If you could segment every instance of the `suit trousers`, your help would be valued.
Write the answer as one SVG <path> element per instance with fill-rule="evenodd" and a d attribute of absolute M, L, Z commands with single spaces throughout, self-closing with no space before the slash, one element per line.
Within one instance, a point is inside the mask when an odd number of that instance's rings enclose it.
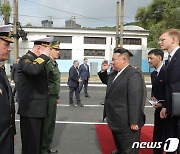
<path fill-rule="evenodd" d="M 160 118 L 160 114 L 161 108 L 157 108 L 155 111 L 154 116 L 154 125 L 153 138 L 153 142 L 164 142 L 165 140 L 165 120 L 167 119 L 164 119 Z M 163 147 L 161 148 L 155 148 L 153 149 L 154 153 L 155 154 L 163 154 Z"/>
<path fill-rule="evenodd" d="M 125 133 L 121 133 L 113 131 L 112 132 L 112 133 L 116 147 L 118 151 L 118 154 L 138 154 L 138 149 L 136 148 L 132 148 L 132 146 L 133 142 L 138 141 L 140 141 L 140 130 L 136 131 L 131 131 L 130 129 L 130 131 Z"/>
<path fill-rule="evenodd" d="M 6 129 L 2 131 L 1 129 L 0 131 L 0 154 L 14 154 L 14 134 L 10 127 L 6 128 Z"/>
<path fill-rule="evenodd" d="M 22 116 L 20 116 L 20 128 L 21 132 L 22 150 L 22 154 L 40 154 L 40 150 L 42 143 L 42 136 L 43 128 L 42 130 L 43 119 L 45 118 L 33 118 Z"/>
<path fill-rule="evenodd" d="M 172 138 L 178 138 L 180 141 L 180 118 L 178 117 L 172 117 L 168 116 L 165 122 L 165 129 L 166 127 L 165 132 L 165 139 Z M 177 154 L 180 154 L 180 143 L 177 150 Z M 166 152 L 169 154 L 176 154 L 176 152 Z"/>
<path fill-rule="evenodd" d="M 75 91 L 75 95 L 77 104 L 80 103 L 80 99 L 79 90 L 79 86 L 77 87 L 69 87 L 69 104 L 73 104 L 73 97 Z"/>
<path fill-rule="evenodd" d="M 44 119 L 43 136 L 42 146 L 41 150 L 41 154 L 48 154 L 48 151 L 46 150 L 50 149 L 50 146 L 52 142 L 54 134 L 55 126 L 56 118 L 57 102 L 57 95 L 49 95 L 48 112 L 48 116 Z"/>
<path fill-rule="evenodd" d="M 88 79 L 84 80 L 86 79 L 82 79 L 81 83 L 80 81 L 79 89 L 79 93 L 80 93 L 83 87 L 84 84 L 84 95 L 87 96 L 88 96 L 87 90 L 88 84 Z"/>

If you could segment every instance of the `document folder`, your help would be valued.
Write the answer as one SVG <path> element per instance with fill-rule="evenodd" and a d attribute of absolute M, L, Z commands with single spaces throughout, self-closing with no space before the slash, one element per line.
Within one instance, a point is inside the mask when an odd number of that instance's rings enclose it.
<path fill-rule="evenodd" d="M 172 93 L 172 115 L 175 116 L 180 116 L 180 93 Z"/>

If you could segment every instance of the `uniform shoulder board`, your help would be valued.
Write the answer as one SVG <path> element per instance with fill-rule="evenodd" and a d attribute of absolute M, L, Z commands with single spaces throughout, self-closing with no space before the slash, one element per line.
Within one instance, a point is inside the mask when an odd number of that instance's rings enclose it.
<path fill-rule="evenodd" d="M 24 59 L 24 62 L 27 63 L 32 62 L 28 59 Z"/>
<path fill-rule="evenodd" d="M 35 59 L 33 63 L 35 63 L 42 64 L 45 60 L 39 57 L 40 58 Z"/>

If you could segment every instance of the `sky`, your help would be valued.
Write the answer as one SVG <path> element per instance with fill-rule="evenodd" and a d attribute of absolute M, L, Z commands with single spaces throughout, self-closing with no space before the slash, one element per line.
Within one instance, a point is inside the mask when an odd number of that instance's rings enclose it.
<path fill-rule="evenodd" d="M 41 21 L 51 19 L 53 22 L 53 26 L 56 27 L 64 27 L 66 22 L 64 21 L 69 20 L 73 17 L 75 17 L 76 23 L 81 25 L 83 27 L 92 27 L 90 28 L 109 26 L 115 26 L 116 24 L 116 5 L 118 0 L 18 0 L 18 5 L 19 21 L 23 26 L 27 24 L 27 23 L 31 23 L 34 26 L 41 26 Z M 124 0 L 125 3 L 124 22 L 127 23 L 135 21 L 134 17 L 139 6 L 140 7 L 146 6 L 149 4 L 154 0 Z M 9 1 L 12 7 L 13 4 L 13 0 L 9 0 Z M 12 23 L 13 18 L 13 14 L 10 19 Z"/>

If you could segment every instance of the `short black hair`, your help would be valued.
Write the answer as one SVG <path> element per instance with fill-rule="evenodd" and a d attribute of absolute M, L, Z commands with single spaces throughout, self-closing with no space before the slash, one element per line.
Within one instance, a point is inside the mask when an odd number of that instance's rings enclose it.
<path fill-rule="evenodd" d="M 162 60 L 163 60 L 164 56 L 164 52 L 162 50 L 158 49 L 152 49 L 154 50 L 150 50 L 148 54 L 148 55 L 153 54 L 157 56 L 161 56 Z"/>
<path fill-rule="evenodd" d="M 133 57 L 133 54 L 128 50 L 124 48 L 119 47 L 115 47 L 117 48 L 114 48 L 114 53 L 120 53 L 121 54 L 126 53 L 130 56 L 128 57 Z"/>

